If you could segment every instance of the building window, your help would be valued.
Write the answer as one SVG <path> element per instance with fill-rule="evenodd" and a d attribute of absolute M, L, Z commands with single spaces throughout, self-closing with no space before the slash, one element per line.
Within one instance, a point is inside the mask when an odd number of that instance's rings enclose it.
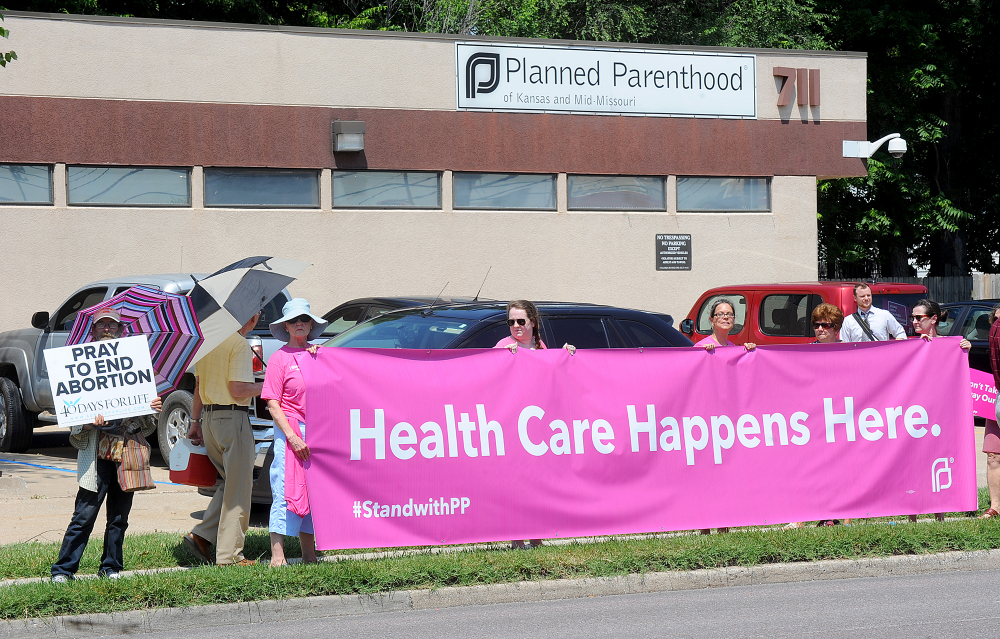
<path fill-rule="evenodd" d="M 666 211 L 665 180 L 661 177 L 599 176 L 571 175 L 568 178 L 568 209 L 573 210 L 598 210 L 629 211 L 633 210 Z"/>
<path fill-rule="evenodd" d="M 191 205 L 190 186 L 190 168 L 152 168 L 89 166 L 67 166 L 68 205 L 131 206 L 177 206 L 186 207 Z"/>
<path fill-rule="evenodd" d="M 677 197 L 678 211 L 690 212 L 707 211 L 733 212 L 750 211 L 770 211 L 770 178 L 683 177 L 677 177 Z"/>
<path fill-rule="evenodd" d="M 34 165 L 0 164 L 0 204 L 53 204 L 52 181 L 52 167 L 47 165 Z"/>
<path fill-rule="evenodd" d="M 555 175 L 491 173 L 455 173 L 454 178 L 454 208 L 459 209 L 507 209 L 556 210 Z"/>
<path fill-rule="evenodd" d="M 205 168 L 205 207 L 253 208 L 319 208 L 319 172 L 315 170 L 267 169 L 237 169 Z"/>
<path fill-rule="evenodd" d="M 414 172 L 362 171 L 333 171 L 333 207 L 338 208 L 411 208 L 432 209 L 441 208 L 441 175 L 437 173 Z"/>

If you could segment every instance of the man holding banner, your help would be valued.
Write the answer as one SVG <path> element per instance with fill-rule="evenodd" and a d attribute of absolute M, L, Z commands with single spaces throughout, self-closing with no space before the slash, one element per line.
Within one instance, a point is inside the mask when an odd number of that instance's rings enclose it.
<path fill-rule="evenodd" d="M 200 523 L 183 539 L 189 550 L 200 562 L 211 563 L 210 544 L 216 543 L 215 563 L 219 565 L 248 565 L 256 563 L 242 557 L 251 504 L 255 452 L 253 435 L 249 419 L 249 407 L 253 398 L 260 395 L 263 384 L 255 382 L 252 363 L 253 354 L 244 336 L 256 325 L 259 318 L 259 311 L 234 334 L 196 363 L 196 384 L 188 437 L 196 446 L 204 442 L 208 455 L 222 479 Z"/>
<path fill-rule="evenodd" d="M 103 577 L 115 579 L 123 569 L 123 544 L 134 493 L 125 491 L 120 484 L 117 463 L 98 456 L 98 447 L 101 433 L 125 434 L 139 431 L 144 436 L 152 434 L 156 428 L 156 422 L 143 416 L 107 421 L 99 413 L 92 424 L 78 424 L 71 426 L 70 442 L 78 451 L 78 489 L 73 516 L 64 536 L 58 559 L 51 569 L 52 582 L 61 583 L 73 580 L 103 503 L 107 498 L 107 523 L 101 563 L 98 574 Z M 122 326 L 119 311 L 110 308 L 99 311 L 93 318 L 92 337 L 94 342 L 116 339 L 120 336 Z M 158 413 L 162 404 L 160 398 L 156 397 L 149 406 Z"/>

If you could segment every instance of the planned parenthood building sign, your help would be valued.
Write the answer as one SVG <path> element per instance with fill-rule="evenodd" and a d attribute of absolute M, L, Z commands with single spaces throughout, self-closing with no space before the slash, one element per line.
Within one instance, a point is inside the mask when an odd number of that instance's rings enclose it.
<path fill-rule="evenodd" d="M 458 110 L 528 111 L 652 115 L 691 117 L 756 118 L 756 60 L 754 55 L 670 52 L 648 50 L 614 49 L 524 45 L 501 45 L 459 42 L 457 48 Z"/>

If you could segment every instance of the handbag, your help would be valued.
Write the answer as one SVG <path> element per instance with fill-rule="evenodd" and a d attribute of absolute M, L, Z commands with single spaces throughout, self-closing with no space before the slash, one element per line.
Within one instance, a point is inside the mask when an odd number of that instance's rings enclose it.
<path fill-rule="evenodd" d="M 123 491 L 130 492 L 153 489 L 155 486 L 152 477 L 150 465 L 150 446 L 140 431 L 136 431 L 125 436 L 121 459 L 118 465 L 118 481 Z"/>
<path fill-rule="evenodd" d="M 121 462 L 122 458 L 125 438 L 121 435 L 101 431 L 97 449 L 97 458 L 117 463 Z"/>

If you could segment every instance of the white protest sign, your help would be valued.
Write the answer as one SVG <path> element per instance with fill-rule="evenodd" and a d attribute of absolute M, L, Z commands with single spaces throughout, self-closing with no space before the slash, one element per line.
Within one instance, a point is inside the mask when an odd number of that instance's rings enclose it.
<path fill-rule="evenodd" d="M 44 355 L 59 425 L 64 427 L 92 423 L 98 414 L 109 420 L 154 413 L 149 404 L 157 396 L 155 379 L 146 337 L 132 336 L 126 338 L 87 343 L 44 350 Z"/>

